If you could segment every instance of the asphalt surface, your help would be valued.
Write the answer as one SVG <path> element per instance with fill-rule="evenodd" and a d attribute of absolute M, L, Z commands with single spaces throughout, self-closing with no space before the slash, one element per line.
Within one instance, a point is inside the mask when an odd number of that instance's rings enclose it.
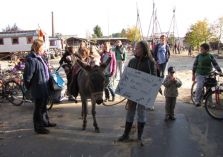
<path fill-rule="evenodd" d="M 158 95 L 155 105 L 155 111 L 147 111 L 147 123 L 143 134 L 144 140 L 144 147 L 142 147 L 136 142 L 137 130 L 133 127 L 131 134 L 133 141 L 126 143 L 117 143 L 115 140 L 123 133 L 125 120 L 125 102 L 112 107 L 106 107 L 99 104 L 96 109 L 97 113 L 97 119 L 101 133 L 95 133 L 94 131 L 90 107 L 89 110 L 88 123 L 86 132 L 81 130 L 82 124 L 80 103 L 72 103 L 65 100 L 62 104 L 55 105 L 53 109 L 49 113 L 51 121 L 58 123 L 55 128 L 50 128 L 50 134 L 46 135 L 39 135 L 34 133 L 33 128 L 32 120 L 33 104 L 26 103 L 19 107 L 13 106 L 7 102 L 0 103 L 0 157 L 189 157 L 223 157 L 223 122 L 213 119 L 208 115 L 203 107 L 196 108 L 191 104 L 178 100 L 175 111 L 176 116 L 176 120 L 165 122 L 164 117 L 165 113 L 164 108 L 164 96 Z M 193 59 L 182 59 L 182 64 L 178 64 L 184 69 L 188 69 L 188 67 L 184 66 L 184 62 L 193 61 Z M 174 58 L 171 63 L 176 63 Z"/>

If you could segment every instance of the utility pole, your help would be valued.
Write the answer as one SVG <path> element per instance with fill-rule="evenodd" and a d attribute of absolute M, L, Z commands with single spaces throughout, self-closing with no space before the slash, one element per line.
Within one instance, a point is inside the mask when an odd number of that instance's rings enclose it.
<path fill-rule="evenodd" d="M 54 37 L 55 36 L 54 31 L 54 16 L 53 12 L 51 12 L 52 16 L 52 37 Z"/>

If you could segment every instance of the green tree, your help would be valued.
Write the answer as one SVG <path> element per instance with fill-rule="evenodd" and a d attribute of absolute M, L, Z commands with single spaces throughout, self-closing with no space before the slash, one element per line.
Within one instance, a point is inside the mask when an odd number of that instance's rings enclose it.
<path fill-rule="evenodd" d="M 119 33 L 114 33 L 113 32 L 112 37 L 126 37 L 126 30 L 125 29 L 121 29 L 123 30 Z"/>
<path fill-rule="evenodd" d="M 209 25 L 207 21 L 208 20 L 202 20 L 204 21 L 199 21 L 190 27 L 190 29 L 186 34 L 185 38 L 185 42 L 189 44 L 194 47 L 199 48 L 199 45 L 204 42 L 208 42 L 212 35 L 212 33 L 210 31 Z"/>
<path fill-rule="evenodd" d="M 132 42 L 139 41 L 141 40 L 141 36 L 140 31 L 137 27 L 131 27 L 133 28 L 128 28 L 126 33 L 126 37 Z"/>
<path fill-rule="evenodd" d="M 96 38 L 99 37 L 97 38 L 103 37 L 103 34 L 100 26 L 96 25 L 93 30 L 94 32 L 95 33 L 91 35 L 93 36 L 91 37 Z"/>
<path fill-rule="evenodd" d="M 113 32 L 112 37 L 122 37 L 121 34 L 122 33 L 114 33 Z"/>
<path fill-rule="evenodd" d="M 63 35 L 61 34 L 63 33 L 55 33 L 55 37 L 59 38 L 60 39 L 61 39 Z"/>
<path fill-rule="evenodd" d="M 124 29 L 122 29 L 121 33 L 121 37 L 127 37 L 127 31 Z"/>

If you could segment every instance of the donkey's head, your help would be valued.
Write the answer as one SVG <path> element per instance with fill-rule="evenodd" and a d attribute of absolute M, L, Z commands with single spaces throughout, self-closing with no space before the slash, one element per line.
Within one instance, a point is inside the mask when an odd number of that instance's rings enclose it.
<path fill-rule="evenodd" d="M 83 61 L 77 60 L 77 61 L 80 66 L 85 70 L 87 74 L 86 85 L 88 85 L 89 93 L 90 91 L 92 101 L 98 103 L 96 104 L 101 104 L 103 101 L 103 94 L 105 83 L 105 78 L 104 71 L 107 65 L 110 63 L 111 59 L 110 57 L 105 64 L 101 64 L 100 66 L 95 65 L 93 66 L 89 66 L 91 65 L 81 62 Z"/>

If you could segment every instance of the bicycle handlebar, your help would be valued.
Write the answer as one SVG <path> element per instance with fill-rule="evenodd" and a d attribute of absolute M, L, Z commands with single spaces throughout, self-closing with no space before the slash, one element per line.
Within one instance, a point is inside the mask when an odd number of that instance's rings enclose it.
<path fill-rule="evenodd" d="M 212 76 L 216 77 L 218 75 L 221 77 L 223 77 L 223 73 L 221 72 L 219 72 L 215 70 L 213 72 L 212 70 L 209 76 L 210 77 L 214 77 Z"/>

